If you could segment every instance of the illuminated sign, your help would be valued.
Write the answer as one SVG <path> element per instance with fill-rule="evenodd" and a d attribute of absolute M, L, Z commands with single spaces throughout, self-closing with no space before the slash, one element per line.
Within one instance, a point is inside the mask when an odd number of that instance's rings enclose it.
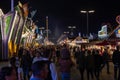
<path fill-rule="evenodd" d="M 79 39 L 81 40 L 76 40 L 76 43 L 89 43 L 89 40 L 87 39 Z"/>
<path fill-rule="evenodd" d="M 116 37 L 119 37 L 120 39 L 120 28 L 119 28 L 115 31 Z"/>
<path fill-rule="evenodd" d="M 98 37 L 102 39 L 104 39 L 108 37 L 107 30 L 107 25 L 102 26 L 102 28 L 99 32 L 98 30 Z"/>

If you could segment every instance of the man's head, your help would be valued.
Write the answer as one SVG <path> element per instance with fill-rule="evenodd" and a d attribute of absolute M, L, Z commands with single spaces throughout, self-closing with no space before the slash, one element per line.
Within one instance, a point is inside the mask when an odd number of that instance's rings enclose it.
<path fill-rule="evenodd" d="M 47 77 L 48 71 L 48 66 L 46 62 L 44 61 L 39 61 L 35 62 L 32 66 L 32 69 L 34 77 L 45 79 Z"/>
<path fill-rule="evenodd" d="M 39 59 L 40 55 L 40 51 L 37 50 L 36 53 L 36 57 L 38 57 Z"/>

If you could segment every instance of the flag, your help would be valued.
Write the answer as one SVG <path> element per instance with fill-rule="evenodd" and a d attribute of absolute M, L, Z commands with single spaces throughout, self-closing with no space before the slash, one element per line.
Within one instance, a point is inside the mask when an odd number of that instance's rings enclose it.
<path fill-rule="evenodd" d="M 15 20 L 13 24 L 13 30 L 10 32 L 12 32 L 11 35 L 10 40 L 14 41 L 12 42 L 14 43 L 16 36 L 17 31 L 19 26 L 20 18 L 19 14 L 18 16 L 16 12 Z"/>
<path fill-rule="evenodd" d="M 1 25 L 2 36 L 5 38 L 3 39 L 8 39 L 10 34 L 13 22 L 14 14 L 15 16 L 14 12 L 10 12 L 6 14 L 2 17 L 2 27 Z"/>
<path fill-rule="evenodd" d="M 23 29 L 25 21 L 21 16 L 19 24 L 18 26 L 19 26 L 17 31 L 15 40 L 15 44 L 19 44 L 20 42 Z"/>
<path fill-rule="evenodd" d="M 93 36 L 90 32 L 89 37 L 89 39 L 92 40 L 93 38 Z"/>
<path fill-rule="evenodd" d="M 35 15 L 37 11 L 38 10 L 35 10 L 30 13 L 31 14 L 31 18 L 33 18 Z"/>
<path fill-rule="evenodd" d="M 78 35 L 81 37 L 81 34 L 80 31 Z"/>
<path fill-rule="evenodd" d="M 23 10 L 18 4 L 15 8 L 15 9 L 21 17 L 22 15 L 23 17 Z"/>
<path fill-rule="evenodd" d="M 19 0 L 18 4 L 22 9 L 22 5 L 23 6 L 21 2 Z"/>
<path fill-rule="evenodd" d="M 9 48 L 8 41 L 11 30 L 13 22 L 14 14 L 15 16 L 14 12 L 8 12 L 8 13 L 3 16 L 2 17 L 1 22 L 1 26 L 2 40 L 2 48 L 3 46 L 2 51 L 2 58 L 4 59 L 8 59 L 8 54 L 9 56 L 8 51 L 8 46 Z"/>
<path fill-rule="evenodd" d="M 24 17 L 28 17 L 29 10 L 28 9 L 28 3 L 26 3 L 22 6 L 24 13 Z"/>

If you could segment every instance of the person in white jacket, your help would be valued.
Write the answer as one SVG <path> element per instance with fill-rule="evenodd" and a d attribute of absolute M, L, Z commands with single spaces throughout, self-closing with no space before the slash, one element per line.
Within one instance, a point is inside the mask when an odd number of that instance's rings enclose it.
<path fill-rule="evenodd" d="M 42 56 L 38 58 L 40 59 L 35 58 L 33 59 L 33 63 L 37 62 L 35 61 L 39 61 L 43 60 L 47 62 L 48 63 L 49 71 L 47 79 L 44 80 L 58 80 L 58 78 L 55 64 L 51 61 L 49 60 L 50 54 L 51 56 L 50 49 L 44 49 L 44 51 L 42 55 L 40 55 Z M 32 74 L 31 79 L 33 76 Z M 39 51 L 39 53 L 40 53 L 40 52 Z"/>

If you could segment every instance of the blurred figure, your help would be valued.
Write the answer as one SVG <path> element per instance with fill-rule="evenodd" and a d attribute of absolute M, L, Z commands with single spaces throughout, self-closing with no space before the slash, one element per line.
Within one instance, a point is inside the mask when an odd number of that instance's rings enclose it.
<path fill-rule="evenodd" d="M 18 51 L 18 58 L 21 59 L 23 51 L 23 47 L 21 46 Z"/>
<path fill-rule="evenodd" d="M 16 70 L 14 68 L 10 67 L 3 67 L 2 69 L 1 67 L 0 74 L 0 80 L 17 80 Z"/>
<path fill-rule="evenodd" d="M 79 47 L 78 46 L 75 50 L 75 55 L 74 56 L 76 60 L 76 64 L 77 63 L 79 58 L 80 52 L 81 51 Z"/>
<path fill-rule="evenodd" d="M 35 56 L 36 55 L 33 59 L 32 63 L 34 63 L 34 62 L 42 60 L 42 58 L 40 54 L 40 51 L 36 50 Z"/>
<path fill-rule="evenodd" d="M 18 75 L 18 70 L 17 72 L 18 66 L 20 63 L 19 59 L 16 54 L 17 53 L 13 53 L 12 57 L 10 59 L 10 66 L 16 70 L 16 75 Z M 18 78 L 18 77 L 17 76 L 17 78 Z"/>
<path fill-rule="evenodd" d="M 47 78 L 48 72 L 48 66 L 46 62 L 44 61 L 36 61 L 36 62 L 32 64 L 32 68 L 33 76 L 30 80 L 45 80 Z"/>
<path fill-rule="evenodd" d="M 60 80 L 70 80 L 71 76 L 71 75 L 70 72 L 71 74 L 71 69 L 73 65 L 73 63 L 70 57 L 70 53 L 69 50 L 68 50 L 66 45 L 64 45 L 60 52 L 61 56 L 60 60 L 59 61 L 60 68 L 61 76 L 62 79 Z"/>
<path fill-rule="evenodd" d="M 23 70 L 21 66 L 21 64 L 19 64 L 17 70 L 18 79 L 16 80 L 24 80 L 23 77 Z"/>
<path fill-rule="evenodd" d="M 61 48 L 57 47 L 56 51 L 57 63 L 59 61 L 60 55 L 60 49 Z"/>
<path fill-rule="evenodd" d="M 16 53 L 13 53 L 12 57 L 10 59 L 10 66 L 16 69 L 17 69 L 16 64 Z"/>
<path fill-rule="evenodd" d="M 102 57 L 99 53 L 99 50 L 95 50 L 97 49 L 93 50 L 92 54 L 94 55 L 94 63 L 95 67 L 94 65 L 95 69 L 95 71 L 94 69 L 96 79 L 99 80 L 100 73 L 102 65 L 103 65 L 103 61 Z"/>
<path fill-rule="evenodd" d="M 23 72 L 24 80 L 30 79 L 28 78 L 30 78 L 29 71 L 30 73 L 30 69 L 32 62 L 32 60 L 27 50 L 25 49 L 24 48 L 23 53 L 21 60 L 21 66 L 23 70 Z M 27 76 L 27 79 L 26 78 Z"/>
<path fill-rule="evenodd" d="M 114 66 L 114 80 L 120 80 L 120 46 L 117 46 L 115 51 L 113 53 L 112 59 Z M 119 74 L 118 72 L 119 70 Z M 117 75 L 118 75 L 118 76 L 117 77 Z"/>
<path fill-rule="evenodd" d="M 48 72 L 49 70 L 47 78 L 44 80 L 58 80 L 58 78 L 56 68 L 55 63 L 51 61 L 51 54 L 52 56 L 51 50 L 48 46 L 44 51 L 43 55 L 42 56 L 43 60 L 47 62 L 48 66 Z"/>
<path fill-rule="evenodd" d="M 36 61 L 41 61 L 42 60 L 46 62 L 48 67 L 48 74 L 46 78 L 44 79 L 47 80 L 58 80 L 57 73 L 55 65 L 51 60 L 50 62 L 51 52 L 49 48 L 42 48 L 42 50 L 41 59 L 34 61 L 33 65 Z M 32 80 L 33 76 L 33 74 L 31 77 Z"/>
<path fill-rule="evenodd" d="M 87 75 L 87 80 L 90 80 L 90 75 L 91 77 L 92 80 L 93 80 L 94 76 L 93 77 L 94 69 L 94 56 L 92 54 L 91 50 L 87 50 L 86 65 Z"/>
<path fill-rule="evenodd" d="M 102 69 L 106 64 L 107 70 L 107 74 L 110 74 L 109 68 L 110 70 L 109 66 L 109 62 L 110 56 L 107 49 L 104 49 L 103 56 L 102 54 L 103 60 L 103 65 Z"/>
<path fill-rule="evenodd" d="M 86 65 L 85 56 L 86 58 L 85 54 L 85 50 L 86 49 L 82 48 L 79 54 L 77 64 L 78 62 L 78 69 L 80 73 L 81 77 L 81 80 L 84 80 L 84 73 Z"/>

